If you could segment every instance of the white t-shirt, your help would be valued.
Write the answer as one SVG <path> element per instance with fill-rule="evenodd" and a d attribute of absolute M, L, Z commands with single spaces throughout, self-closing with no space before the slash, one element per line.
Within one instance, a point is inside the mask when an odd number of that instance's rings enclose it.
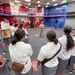
<path fill-rule="evenodd" d="M 25 29 L 23 27 L 23 31 L 24 30 L 26 35 L 25 34 L 25 39 L 28 38 L 27 34 L 28 36 L 28 32 L 26 28 Z"/>
<path fill-rule="evenodd" d="M 1 23 L 1 29 L 3 30 L 7 30 L 7 24 L 6 26 L 7 23 L 3 21 Z"/>
<path fill-rule="evenodd" d="M 58 37 L 58 41 L 62 44 L 61 54 L 60 52 L 59 58 L 64 59 L 62 60 L 66 60 L 70 58 L 71 56 L 71 52 L 72 50 L 67 51 L 66 49 L 67 39 L 66 35 L 63 36 L 59 38 Z"/>
<path fill-rule="evenodd" d="M 14 26 L 10 26 L 10 31 L 12 36 L 14 36 L 15 31 L 15 27 Z"/>
<path fill-rule="evenodd" d="M 55 53 L 59 50 L 60 46 L 59 42 L 57 45 L 52 42 L 49 42 L 41 48 L 37 59 L 40 61 L 42 61 L 46 58 L 47 59 L 48 58 L 52 58 L 50 57 L 54 56 Z M 58 65 L 58 61 L 57 56 L 59 55 L 55 56 L 52 60 L 49 61 L 44 64 L 46 67 L 54 67 Z"/>
<path fill-rule="evenodd" d="M 14 45 L 10 44 L 9 47 L 9 52 L 12 62 L 15 62 L 20 63 L 25 65 L 25 67 L 21 73 L 24 74 L 28 72 L 31 68 L 32 64 L 31 65 L 31 60 L 30 56 L 32 56 L 33 52 L 33 51 L 30 44 L 26 44 L 23 42 L 18 42 Z M 24 63 L 28 62 L 27 63 L 27 64 Z"/>
<path fill-rule="evenodd" d="M 75 56 L 75 46 L 74 49 L 73 49 L 71 54 L 73 55 L 71 56 Z M 75 43 L 75 37 L 73 39 L 74 41 L 74 45 Z"/>

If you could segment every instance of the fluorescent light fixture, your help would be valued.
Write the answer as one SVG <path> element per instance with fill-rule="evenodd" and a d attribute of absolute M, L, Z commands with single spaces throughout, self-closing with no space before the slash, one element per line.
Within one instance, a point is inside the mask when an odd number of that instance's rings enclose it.
<path fill-rule="evenodd" d="M 37 1 L 38 5 L 40 2 L 41 1 Z"/>
<path fill-rule="evenodd" d="M 11 1 L 10 5 L 14 5 L 13 1 L 12 3 Z"/>
<path fill-rule="evenodd" d="M 20 3 L 20 1 L 16 0 L 15 1 L 16 3 Z"/>
<path fill-rule="evenodd" d="M 65 3 L 66 1 L 67 0 L 63 0 L 62 3 Z"/>
<path fill-rule="evenodd" d="M 29 2 L 28 5 L 31 5 Z"/>
<path fill-rule="evenodd" d="M 23 4 L 18 4 L 20 6 Z"/>
<path fill-rule="evenodd" d="M 54 4 L 54 6 L 57 6 L 57 4 Z"/>
<path fill-rule="evenodd" d="M 31 2 L 31 0 L 24 0 L 27 2 Z"/>
<path fill-rule="evenodd" d="M 38 7 L 42 6 L 40 5 L 39 3 Z"/>
<path fill-rule="evenodd" d="M 44 6 L 47 8 L 49 6 Z"/>
<path fill-rule="evenodd" d="M 55 1 L 57 0 L 53 0 L 53 2 Z"/>
<path fill-rule="evenodd" d="M 48 5 L 49 5 L 49 2 L 45 3 Z"/>

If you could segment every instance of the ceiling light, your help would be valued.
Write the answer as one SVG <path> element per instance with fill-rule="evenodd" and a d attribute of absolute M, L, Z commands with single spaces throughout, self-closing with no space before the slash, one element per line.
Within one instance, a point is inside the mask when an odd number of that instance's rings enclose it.
<path fill-rule="evenodd" d="M 24 0 L 27 2 L 31 2 L 31 0 Z"/>
<path fill-rule="evenodd" d="M 23 4 L 18 4 L 20 6 Z"/>
<path fill-rule="evenodd" d="M 38 7 L 42 6 L 40 5 L 39 3 Z"/>
<path fill-rule="evenodd" d="M 16 3 L 20 3 L 20 1 L 16 0 L 15 1 Z"/>
<path fill-rule="evenodd" d="M 11 2 L 10 5 L 14 5 L 15 4 Z"/>
<path fill-rule="evenodd" d="M 54 6 L 57 6 L 57 4 L 54 4 Z"/>
<path fill-rule="evenodd" d="M 48 5 L 49 5 L 49 2 L 45 3 Z"/>
<path fill-rule="evenodd" d="M 28 5 L 31 5 L 29 2 Z"/>
<path fill-rule="evenodd" d="M 63 0 L 62 3 L 65 3 L 66 1 L 67 0 Z"/>
<path fill-rule="evenodd" d="M 49 6 L 44 6 L 47 8 Z"/>
<path fill-rule="evenodd" d="M 41 1 L 37 1 L 38 5 L 40 2 Z"/>
<path fill-rule="evenodd" d="M 53 2 L 55 1 L 57 0 L 53 0 Z"/>

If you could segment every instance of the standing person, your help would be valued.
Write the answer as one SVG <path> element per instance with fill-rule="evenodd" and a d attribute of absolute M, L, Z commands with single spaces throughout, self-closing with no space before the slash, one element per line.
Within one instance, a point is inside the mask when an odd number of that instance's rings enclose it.
<path fill-rule="evenodd" d="M 34 24 L 32 19 L 30 22 L 30 28 L 34 28 Z"/>
<path fill-rule="evenodd" d="M 74 67 L 75 61 L 75 47 L 74 45 L 74 49 L 73 49 L 71 54 L 73 55 L 71 57 L 68 64 L 67 71 L 71 74 L 72 74 L 74 70 L 75 73 L 75 65 Z M 75 30 L 74 32 L 74 38 L 73 36 L 74 43 L 75 45 Z"/>
<path fill-rule="evenodd" d="M 40 32 L 39 36 L 42 37 L 44 37 L 44 32 L 45 26 L 43 22 L 39 25 Z"/>
<path fill-rule="evenodd" d="M 18 28 L 18 24 L 15 24 L 14 26 L 15 28 L 15 32 Z"/>
<path fill-rule="evenodd" d="M 7 61 L 3 58 L 5 58 L 5 56 L 1 48 L 1 42 L 0 44 L 0 75 L 10 75 L 10 73 L 8 67 L 6 63 Z M 0 41 L 1 41 L 1 40 L 0 39 Z"/>
<path fill-rule="evenodd" d="M 62 51 L 59 56 L 59 62 L 57 70 L 56 75 L 63 75 L 63 71 L 65 71 L 67 67 L 69 60 L 71 56 L 71 52 L 74 46 L 74 42 L 72 36 L 70 34 L 72 31 L 72 27 L 70 26 L 66 26 L 64 29 L 64 34 L 66 34 L 58 39 L 59 41 L 62 45 Z"/>
<path fill-rule="evenodd" d="M 40 64 L 42 64 L 42 75 L 55 75 L 56 69 L 57 69 L 57 65 L 58 65 L 58 59 L 57 56 L 59 55 L 60 52 L 60 49 L 61 49 L 61 45 L 58 43 L 58 40 L 57 40 L 55 32 L 51 30 L 47 32 L 47 35 L 46 36 L 48 41 L 48 43 L 41 48 L 37 60 L 38 59 L 37 67 L 39 68 Z M 47 60 L 48 59 L 48 61 L 46 62 L 44 61 L 45 59 Z M 52 58 L 51 60 L 49 60 L 50 58 Z M 55 55 L 55 54 L 57 54 Z M 53 58 L 52 57 L 53 57 Z M 45 63 L 44 62 L 45 62 Z"/>
<path fill-rule="evenodd" d="M 10 36 L 11 38 L 10 33 L 10 25 L 7 19 L 3 18 L 3 21 L 1 23 L 2 34 L 3 42 L 5 45 L 9 45 L 10 43 Z"/>
<path fill-rule="evenodd" d="M 31 57 L 33 53 L 31 45 L 29 44 L 24 43 L 23 41 L 25 38 L 25 31 L 22 29 L 17 29 L 14 35 L 13 41 L 12 39 L 10 46 L 9 44 L 9 53 L 13 64 L 13 62 L 16 62 L 24 65 L 24 68 L 22 72 L 21 73 L 17 73 L 16 71 L 16 75 L 33 75 L 32 69 L 31 58 Z"/>
<path fill-rule="evenodd" d="M 14 28 L 13 23 L 10 23 L 10 27 L 11 37 L 13 37 L 15 32 L 15 26 Z"/>
<path fill-rule="evenodd" d="M 23 24 L 19 24 L 21 25 L 17 28 L 22 29 L 25 31 L 25 38 L 24 42 L 27 43 L 28 43 L 28 32 L 26 28 L 23 28 Z"/>
<path fill-rule="evenodd" d="M 54 24 L 55 29 L 58 29 L 59 26 L 58 23 L 59 25 L 58 20 L 59 19 L 55 20 L 55 24 L 54 22 L 55 26 Z"/>

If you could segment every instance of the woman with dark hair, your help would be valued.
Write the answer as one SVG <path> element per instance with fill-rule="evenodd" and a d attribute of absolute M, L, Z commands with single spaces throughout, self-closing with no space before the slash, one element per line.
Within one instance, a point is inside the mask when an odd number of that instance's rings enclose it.
<path fill-rule="evenodd" d="M 73 48 L 71 55 L 72 53 L 72 55 L 69 61 L 67 69 L 68 73 L 72 74 L 74 70 L 75 73 L 75 47 L 74 45 L 74 50 Z M 75 44 L 75 29 L 73 33 L 74 35 L 73 39 L 74 41 Z"/>
<path fill-rule="evenodd" d="M 16 75 L 32 75 L 32 69 L 31 58 L 29 57 L 31 57 L 33 53 L 32 48 L 30 44 L 26 44 L 23 42 L 22 42 L 25 38 L 25 31 L 22 29 L 17 29 L 14 35 L 14 38 L 12 40 L 10 45 L 9 46 L 9 51 L 12 62 L 12 63 L 15 62 L 19 63 L 24 65 L 24 68 L 22 72 L 21 73 L 17 73 L 16 71 Z"/>
<path fill-rule="evenodd" d="M 28 43 L 28 32 L 26 28 L 23 28 L 23 24 L 19 24 L 21 25 L 17 28 L 22 29 L 25 31 L 25 40 L 22 42 Z"/>
<path fill-rule="evenodd" d="M 69 60 L 71 56 L 71 51 L 72 51 L 74 46 L 74 42 L 72 36 L 70 34 L 72 31 L 72 27 L 71 26 L 66 26 L 64 29 L 64 33 L 66 34 L 58 39 L 59 41 L 62 45 L 62 50 L 60 51 L 62 51 L 59 56 L 59 62 L 57 70 L 56 75 L 62 75 L 63 73 L 63 71 L 65 71 L 67 67 Z"/>
<path fill-rule="evenodd" d="M 37 68 L 39 68 L 41 63 L 42 64 L 42 75 L 55 75 L 56 69 L 57 69 L 57 65 L 58 65 L 58 59 L 57 59 L 58 54 L 60 53 L 60 44 L 58 43 L 58 40 L 57 40 L 55 32 L 51 30 L 47 32 L 46 38 L 47 37 L 48 43 L 41 48 L 37 59 L 38 59 Z M 48 61 L 45 62 L 45 60 L 48 60 Z M 51 59 L 52 58 L 52 59 Z M 49 60 L 48 59 L 49 59 Z"/>

